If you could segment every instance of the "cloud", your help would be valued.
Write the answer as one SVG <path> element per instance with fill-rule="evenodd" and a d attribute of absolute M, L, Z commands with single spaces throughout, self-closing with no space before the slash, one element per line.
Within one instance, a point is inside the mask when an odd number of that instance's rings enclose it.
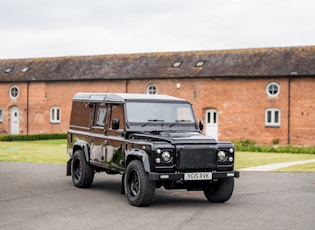
<path fill-rule="evenodd" d="M 115 53 L 133 53 L 144 52 L 224 49 L 255 47 L 288 46 L 301 45 L 314 45 L 315 31 L 313 27 L 315 2 L 310 0 L 301 0 L 297 1 L 289 0 L 229 0 L 215 1 L 201 0 L 197 1 L 189 0 L 161 0 L 157 1 L 133 0 L 100 1 L 96 0 L 85 1 L 81 0 L 50 0 L 46 1 L 34 0 L 2 0 L 0 11 L 0 58 L 44 57 L 51 56 L 86 55 Z"/>

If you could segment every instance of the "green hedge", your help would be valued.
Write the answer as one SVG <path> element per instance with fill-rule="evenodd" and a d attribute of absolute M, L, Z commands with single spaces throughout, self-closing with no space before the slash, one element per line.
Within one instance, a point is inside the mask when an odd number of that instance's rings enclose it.
<path fill-rule="evenodd" d="M 287 145 L 289 146 L 269 146 L 257 145 L 255 141 L 249 140 L 242 140 L 242 139 L 238 141 L 233 141 L 236 151 L 242 151 L 247 152 L 245 151 L 252 152 L 264 152 L 283 153 L 298 153 L 311 154 L 315 154 L 315 146 L 311 147 L 302 147 Z"/>
<path fill-rule="evenodd" d="M 65 139 L 67 138 L 67 134 L 66 133 L 63 133 L 59 134 L 40 134 L 22 135 L 0 135 L 0 141 L 27 141 L 42 140 L 59 139 Z"/>

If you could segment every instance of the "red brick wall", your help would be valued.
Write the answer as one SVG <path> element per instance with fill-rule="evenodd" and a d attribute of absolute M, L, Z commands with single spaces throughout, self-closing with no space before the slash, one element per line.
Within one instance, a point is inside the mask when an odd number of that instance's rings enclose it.
<path fill-rule="evenodd" d="M 274 140 L 279 139 L 279 145 L 288 144 L 288 78 L 217 78 L 213 79 L 207 78 L 188 78 L 184 79 L 167 79 L 131 80 L 127 81 L 121 80 L 57 82 L 29 82 L 28 127 L 28 133 L 59 133 L 67 131 L 70 117 L 72 96 L 78 92 L 122 92 L 135 93 L 146 93 L 146 88 L 151 82 L 157 86 L 159 94 L 166 94 L 186 99 L 192 103 L 198 120 L 204 119 L 206 109 L 213 108 L 218 110 L 218 121 L 219 127 L 218 134 L 219 140 L 230 140 L 249 139 L 254 140 L 261 144 L 272 144 Z M 296 77 L 291 80 L 291 125 L 290 136 L 291 144 L 306 145 L 315 145 L 315 95 L 313 91 L 315 87 L 315 78 L 300 78 Z M 20 88 L 20 97 L 15 101 L 10 99 L 9 90 L 11 83 L 0 83 L 0 107 L 3 111 L 3 121 L 0 125 L 0 133 L 6 132 L 10 133 L 10 107 L 16 105 L 20 110 L 20 133 L 27 133 L 27 83 L 14 83 Z M 281 110 L 281 127 L 273 128 L 265 127 L 265 112 L 266 108 L 276 108 Z M 266 93 L 266 87 L 271 81 L 280 84 L 280 93 L 276 98 L 269 97 Z M 53 105 L 61 108 L 61 123 L 57 124 L 50 123 L 50 109 Z"/>
<path fill-rule="evenodd" d="M 204 119 L 206 109 L 213 108 L 218 110 L 219 114 L 219 132 L 218 136 L 220 140 L 228 140 L 251 139 L 263 144 L 272 144 L 273 140 L 279 139 L 279 144 L 287 144 L 287 110 L 288 106 L 287 99 L 287 81 L 285 78 L 281 79 L 269 79 L 221 78 L 211 79 L 207 78 L 203 79 L 189 79 L 153 80 L 145 80 L 133 81 L 129 83 L 128 91 L 132 93 L 135 92 L 145 93 L 145 86 L 154 83 L 158 88 L 159 94 L 167 94 L 187 99 L 193 104 L 197 119 Z M 277 108 L 281 110 L 281 124 L 280 128 L 271 128 L 265 126 L 265 110 L 268 108 Z M 269 83 L 274 81 L 280 85 L 280 93 L 278 97 L 274 98 L 267 96 L 266 92 L 266 88 Z M 177 83 L 180 83 L 180 89 L 177 88 Z"/>
<path fill-rule="evenodd" d="M 315 78 L 294 78 L 291 82 L 291 143 L 301 145 L 315 145 Z"/>

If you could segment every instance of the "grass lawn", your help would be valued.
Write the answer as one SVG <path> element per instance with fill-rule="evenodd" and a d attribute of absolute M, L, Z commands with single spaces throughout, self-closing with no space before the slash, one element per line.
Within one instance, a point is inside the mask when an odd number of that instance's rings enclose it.
<path fill-rule="evenodd" d="M 304 154 L 282 153 L 271 153 L 249 152 L 236 152 L 235 159 L 235 168 L 238 169 L 256 166 L 277 163 L 281 163 L 293 161 L 297 161 L 315 159 L 315 155 L 313 154 Z M 310 163 L 312 164 L 303 164 L 277 170 L 275 171 L 288 171 L 295 172 L 293 171 L 302 172 L 315 172 L 315 163 Z"/>
<path fill-rule="evenodd" d="M 0 142 L 0 161 L 13 162 L 31 162 L 36 163 L 59 164 L 65 164 L 69 158 L 66 152 L 66 140 L 62 139 L 57 140 L 25 141 L 19 142 Z M 315 159 L 315 154 L 309 154 L 273 153 L 245 152 L 236 152 L 235 159 L 235 168 L 238 169 L 262 165 L 276 163 L 314 159 Z M 278 170 L 276 171 L 288 171 L 311 172 L 315 172 L 315 162 L 310 164 L 298 165 Z"/>
<path fill-rule="evenodd" d="M 0 161 L 15 162 L 29 162 L 37 163 L 60 164 L 65 164 L 69 158 L 67 153 L 66 140 L 64 139 L 58 139 L 56 140 L 50 140 L 32 141 L 10 142 L 0 142 Z"/>

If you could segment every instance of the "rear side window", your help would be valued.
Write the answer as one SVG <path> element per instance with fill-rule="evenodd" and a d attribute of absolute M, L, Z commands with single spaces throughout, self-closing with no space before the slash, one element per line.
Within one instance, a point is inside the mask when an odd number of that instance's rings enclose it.
<path fill-rule="evenodd" d="M 99 126 L 104 126 L 106 114 L 106 110 L 107 112 L 106 108 L 99 108 L 97 112 L 96 125 Z"/>

